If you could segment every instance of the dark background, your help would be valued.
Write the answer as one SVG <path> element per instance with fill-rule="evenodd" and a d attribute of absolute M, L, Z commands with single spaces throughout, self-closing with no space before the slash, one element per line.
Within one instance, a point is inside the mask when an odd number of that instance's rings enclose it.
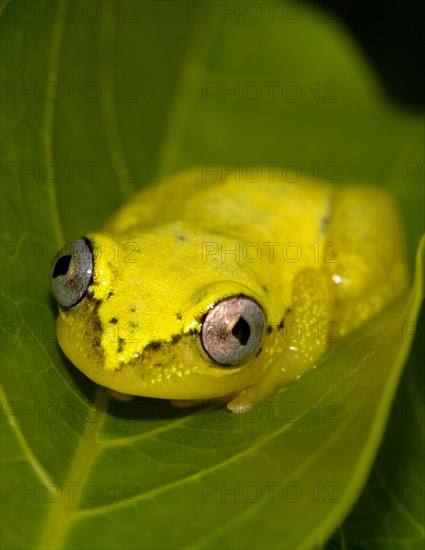
<path fill-rule="evenodd" d="M 369 2 L 362 0 L 321 0 L 319 4 L 333 11 L 340 18 L 362 47 L 379 76 L 391 99 L 406 106 L 417 107 L 425 107 L 425 4 L 424 0 L 387 1 Z"/>

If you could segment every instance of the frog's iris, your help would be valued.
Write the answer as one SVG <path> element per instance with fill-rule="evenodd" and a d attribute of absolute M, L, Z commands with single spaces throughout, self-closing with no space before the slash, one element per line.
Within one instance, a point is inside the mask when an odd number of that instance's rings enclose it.
<path fill-rule="evenodd" d="M 255 355 L 259 349 L 263 338 L 265 319 L 262 309 L 256 301 L 246 295 L 239 295 L 226 298 L 214 304 L 207 314 L 203 323 L 201 334 L 202 347 L 210 358 L 216 363 L 222 366 L 237 366 L 247 361 Z"/>
<path fill-rule="evenodd" d="M 57 254 L 52 263 L 50 277 L 52 293 L 60 306 L 67 308 L 74 306 L 82 300 L 86 293 L 91 282 L 93 273 L 93 260 L 92 245 L 88 239 L 82 238 L 64 246 Z"/>

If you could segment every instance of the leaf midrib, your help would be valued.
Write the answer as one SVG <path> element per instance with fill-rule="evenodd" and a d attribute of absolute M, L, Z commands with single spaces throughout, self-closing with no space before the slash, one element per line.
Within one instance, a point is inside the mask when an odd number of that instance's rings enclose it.
<path fill-rule="evenodd" d="M 105 388 L 99 387 L 96 394 L 93 406 L 90 408 L 96 413 L 89 418 L 95 418 L 96 422 L 87 422 L 85 433 L 82 435 L 80 447 L 78 449 L 71 467 L 66 483 L 71 484 L 79 483 L 74 494 L 74 498 L 62 498 L 53 504 L 45 526 L 44 534 L 39 545 L 40 548 L 47 549 L 53 549 L 64 548 L 64 544 L 67 535 L 74 520 L 74 510 L 78 505 L 84 484 L 95 458 L 99 452 L 98 444 L 96 440 L 96 436 L 105 416 L 108 399 L 108 394 Z"/>

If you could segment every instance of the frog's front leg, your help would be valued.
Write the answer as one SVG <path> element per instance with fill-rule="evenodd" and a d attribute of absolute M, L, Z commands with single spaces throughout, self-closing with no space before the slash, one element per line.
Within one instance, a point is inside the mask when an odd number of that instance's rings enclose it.
<path fill-rule="evenodd" d="M 266 340 L 263 351 L 264 370 L 262 376 L 252 385 L 243 390 L 226 405 L 230 410 L 237 413 L 242 413 L 250 409 L 278 388 L 296 379 L 315 365 L 320 357 L 329 346 L 329 342 L 337 339 L 329 339 L 331 323 L 334 312 L 334 288 L 329 278 L 318 270 L 308 269 L 299 273 L 294 280 L 292 295 L 292 305 L 284 321 L 284 326 L 274 327 L 270 334 L 265 336 Z"/>

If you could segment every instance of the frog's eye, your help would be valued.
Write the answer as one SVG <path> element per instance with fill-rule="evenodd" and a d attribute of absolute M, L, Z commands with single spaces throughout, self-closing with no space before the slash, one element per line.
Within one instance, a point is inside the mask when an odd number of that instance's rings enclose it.
<path fill-rule="evenodd" d="M 264 329 L 265 320 L 263 312 L 257 302 L 246 296 L 240 295 L 227 298 L 217 303 L 208 311 L 202 327 L 201 336 L 202 345 L 205 351 L 214 362 L 224 366 L 235 366 L 247 361 L 257 352 L 262 340 Z"/>
<path fill-rule="evenodd" d="M 89 240 L 84 238 L 73 242 L 63 247 L 59 252 L 53 261 L 50 276 L 52 292 L 59 305 L 68 308 L 77 304 L 85 295 L 92 279 L 93 269 L 93 261 L 92 246 Z"/>

